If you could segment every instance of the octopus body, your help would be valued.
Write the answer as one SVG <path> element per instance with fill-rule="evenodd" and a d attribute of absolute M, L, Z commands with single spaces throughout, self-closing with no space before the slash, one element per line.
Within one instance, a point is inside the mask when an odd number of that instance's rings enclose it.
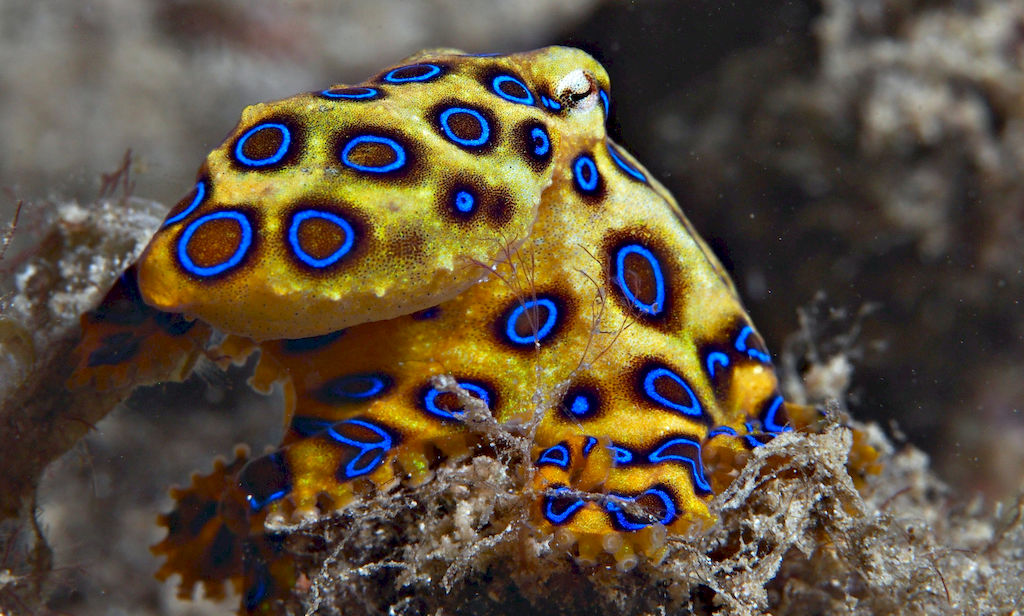
<path fill-rule="evenodd" d="M 553 47 L 520 54 L 480 57 L 446 50 L 420 53 L 356 86 L 340 85 L 245 109 L 237 127 L 201 166 L 193 189 L 170 212 L 139 260 L 121 278 L 98 309 L 85 316 L 79 366 L 71 385 L 113 388 L 185 376 L 215 329 L 228 334 L 212 354 L 237 361 L 259 350 L 254 387 L 284 386 L 286 434 L 279 450 L 251 460 L 243 457 L 173 493 L 179 506 L 162 519 L 169 536 L 153 549 L 168 558 L 159 575 L 182 574 L 182 591 L 231 580 L 242 590 L 244 612 L 286 596 L 296 576 L 263 529 L 267 520 L 316 516 L 351 503 L 367 480 L 377 487 L 427 481 L 438 461 L 469 455 L 480 445 L 466 425 L 485 416 L 505 425 L 522 424 L 532 439 L 532 471 L 524 494 L 539 532 L 559 536 L 580 561 L 595 562 L 609 545 L 623 568 L 661 548 L 658 537 L 703 528 L 713 521 L 707 503 L 729 480 L 715 468 L 708 451 L 742 453 L 791 428 L 806 412 L 783 401 L 765 344 L 748 319 L 729 277 L 663 186 L 605 133 L 610 89 L 607 73 L 592 57 L 573 48 Z"/>

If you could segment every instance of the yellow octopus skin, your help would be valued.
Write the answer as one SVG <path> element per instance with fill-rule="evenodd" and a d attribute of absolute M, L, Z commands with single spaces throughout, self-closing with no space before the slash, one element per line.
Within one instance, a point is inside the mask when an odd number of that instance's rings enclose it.
<path fill-rule="evenodd" d="M 136 264 L 124 274 L 98 309 L 86 315 L 73 387 L 124 387 L 187 375 L 214 328 L 230 334 L 215 353 L 236 361 L 257 350 L 262 354 L 252 384 L 262 390 L 283 382 L 287 433 L 279 450 L 251 460 L 244 453 L 174 494 L 179 506 L 161 519 L 169 536 L 152 549 L 168 558 L 158 577 L 180 574 L 183 597 L 199 582 L 215 597 L 228 579 L 243 593 L 243 613 L 287 596 L 298 574 L 263 531 L 266 519 L 317 514 L 325 502 L 339 509 L 357 497 L 356 483 L 426 482 L 438 457 L 467 456 L 478 446 L 464 420 L 482 409 L 499 422 L 536 422 L 529 491 L 535 527 L 574 545 L 576 558 L 591 562 L 607 550 L 627 569 L 641 552 L 655 558 L 666 534 L 684 534 L 712 523 L 707 501 L 725 482 L 709 460 L 709 450 L 737 455 L 810 418 L 810 412 L 782 402 L 771 361 L 728 276 L 663 185 L 605 134 L 610 88 L 606 71 L 579 49 L 551 47 L 525 53 L 482 57 L 449 50 L 424 51 L 355 86 L 341 85 L 247 108 L 238 125 L 200 168 L 196 186 L 171 212 Z"/>

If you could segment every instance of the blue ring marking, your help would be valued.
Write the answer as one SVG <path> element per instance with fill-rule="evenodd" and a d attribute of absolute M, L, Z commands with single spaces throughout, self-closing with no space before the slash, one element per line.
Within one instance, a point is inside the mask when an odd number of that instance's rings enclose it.
<path fill-rule="evenodd" d="M 586 193 L 592 193 L 598 186 L 600 178 L 596 165 L 592 157 L 583 153 L 576 160 L 573 165 L 573 174 L 576 185 L 580 190 Z M 587 178 L 584 177 L 584 170 L 586 172 Z"/>
<path fill-rule="evenodd" d="M 348 401 L 361 401 L 373 398 L 382 393 L 390 384 L 390 380 L 387 376 L 376 373 L 363 373 L 342 376 L 328 382 L 324 389 L 332 397 Z M 355 391 L 349 390 L 351 386 L 355 386 Z"/>
<path fill-rule="evenodd" d="M 323 268 L 334 264 L 351 251 L 354 244 L 355 233 L 350 223 L 339 216 L 330 212 L 312 209 L 298 211 L 293 217 L 288 233 L 288 241 L 295 255 L 306 264 L 315 268 Z M 315 258 L 303 249 L 299 240 L 299 227 L 304 221 L 317 218 L 323 219 L 339 227 L 345 233 L 345 239 L 341 246 L 331 254 L 321 259 Z"/>
<path fill-rule="evenodd" d="M 236 266 L 241 262 L 252 243 L 253 236 L 251 224 L 243 213 L 236 211 L 218 211 L 203 216 L 195 220 L 185 228 L 178 243 L 178 258 L 181 265 L 189 272 L 197 276 L 206 277 L 217 275 Z M 197 266 L 187 254 L 187 246 L 196 230 L 205 223 L 220 219 L 231 219 L 239 223 L 242 231 L 242 236 L 238 246 L 230 258 L 220 264 L 207 267 Z"/>
<path fill-rule="evenodd" d="M 651 400 L 667 408 L 691 417 L 702 417 L 702 409 L 696 394 L 683 378 L 667 368 L 657 367 L 648 371 L 644 376 L 643 385 L 644 391 Z M 656 381 L 660 378 L 668 378 L 673 381 L 683 389 L 689 397 L 692 402 L 688 405 L 679 404 L 664 397 L 655 389 Z"/>
<path fill-rule="evenodd" d="M 765 445 L 752 435 L 756 431 L 753 425 L 749 422 L 745 422 L 745 427 L 747 431 L 743 438 L 747 441 L 748 445 L 753 449 Z"/>
<path fill-rule="evenodd" d="M 646 176 L 639 170 L 634 167 L 623 158 L 616 150 L 616 148 L 606 141 L 605 143 L 607 151 L 615 164 L 622 170 L 630 176 L 643 183 L 647 182 Z"/>
<path fill-rule="evenodd" d="M 546 96 L 542 95 L 540 97 L 541 103 L 543 106 L 551 110 L 556 111 L 560 110 L 562 106 L 559 102 Z"/>
<path fill-rule="evenodd" d="M 443 111 L 439 117 L 439 122 L 446 136 L 450 140 L 460 145 L 468 147 L 475 147 L 484 145 L 488 142 L 490 135 L 490 129 L 489 124 L 485 117 L 479 112 L 475 110 L 463 107 L 451 107 Z M 448 125 L 451 115 L 461 113 L 467 114 L 473 117 L 479 122 L 481 131 L 480 136 L 474 139 L 464 139 L 456 135 Z"/>
<path fill-rule="evenodd" d="M 492 89 L 498 96 L 508 101 L 525 105 L 533 105 L 535 102 L 534 96 L 527 86 L 520 80 L 510 75 L 499 75 L 494 77 L 491 83 Z M 517 96 L 509 94 L 501 89 L 501 85 L 509 82 L 519 85 L 526 92 L 526 96 Z"/>
<path fill-rule="evenodd" d="M 612 452 L 613 462 L 616 465 L 630 464 L 633 461 L 634 455 L 630 450 L 623 447 L 611 444 L 608 449 Z"/>
<path fill-rule="evenodd" d="M 302 416 L 293 416 L 290 428 L 302 437 L 308 437 L 318 433 L 333 425 L 331 421 L 319 418 Z"/>
<path fill-rule="evenodd" d="M 346 88 L 350 90 L 363 90 L 359 93 L 345 92 L 341 92 L 329 88 L 320 92 L 321 95 L 330 98 L 355 99 L 365 99 L 372 98 L 378 95 L 379 91 L 374 88 L 362 86 L 356 86 L 358 87 Z"/>
<path fill-rule="evenodd" d="M 714 438 L 718 436 L 725 435 L 736 436 L 737 434 L 736 430 L 728 426 L 719 426 L 714 428 L 709 431 L 707 439 L 709 440 Z"/>
<path fill-rule="evenodd" d="M 715 378 L 715 366 L 718 365 L 723 367 L 728 367 L 730 362 L 728 356 L 724 353 L 719 351 L 715 351 L 707 355 L 706 364 L 709 375 L 711 378 Z"/>
<path fill-rule="evenodd" d="M 700 459 L 701 447 L 700 442 L 682 437 L 669 440 L 648 455 L 648 461 L 653 464 L 669 461 L 681 462 L 689 465 L 695 486 L 706 493 L 712 493 L 712 488 L 705 477 L 703 467 Z M 666 454 L 665 451 L 676 445 L 691 446 L 696 449 L 697 458 L 671 453 Z"/>
<path fill-rule="evenodd" d="M 762 423 L 766 431 L 776 433 L 793 431 L 791 426 L 778 424 L 776 421 L 777 414 L 783 402 L 783 398 L 777 395 L 773 402 L 764 416 Z"/>
<path fill-rule="evenodd" d="M 576 512 L 585 505 L 585 502 L 581 497 L 572 502 L 560 513 L 554 510 L 554 506 L 559 497 L 554 494 L 546 494 L 544 500 L 545 500 L 544 515 L 550 522 L 557 525 L 564 523 L 576 513 Z M 555 493 L 570 491 L 568 487 L 564 486 L 558 486 L 550 490 Z"/>
<path fill-rule="evenodd" d="M 548 449 L 542 452 L 535 464 L 537 466 L 548 464 L 557 466 L 561 468 L 568 468 L 570 464 L 571 456 L 567 447 L 563 444 L 559 444 Z"/>
<path fill-rule="evenodd" d="M 415 320 L 428 320 L 433 319 L 440 315 L 442 309 L 438 306 L 433 306 L 411 314 L 410 316 Z"/>
<path fill-rule="evenodd" d="M 246 611 L 255 612 L 259 605 L 266 597 L 268 589 L 268 579 L 270 576 L 265 564 L 260 563 L 256 585 L 246 590 L 244 599 Z"/>
<path fill-rule="evenodd" d="M 606 119 L 610 116 L 610 102 L 609 95 L 603 89 L 599 89 L 599 97 L 601 101 L 603 106 Z"/>
<path fill-rule="evenodd" d="M 616 255 L 616 278 L 619 285 L 629 302 L 642 312 L 648 315 L 657 315 L 663 312 L 665 308 L 665 299 L 666 293 L 664 277 L 660 264 L 654 253 L 640 244 L 630 244 L 621 248 Z M 630 290 L 625 278 L 625 258 L 630 254 L 638 254 L 650 264 L 655 276 L 656 291 L 654 301 L 649 304 L 644 303 Z"/>
<path fill-rule="evenodd" d="M 196 194 L 191 203 L 183 211 L 172 217 L 165 220 L 162 226 L 166 227 L 176 223 L 182 220 L 192 213 L 205 198 L 206 190 L 205 182 L 199 180 L 195 187 Z"/>
<path fill-rule="evenodd" d="M 587 394 L 576 394 L 569 407 L 569 411 L 575 416 L 580 417 L 586 417 L 592 410 L 592 403 Z"/>
<path fill-rule="evenodd" d="M 507 319 L 505 333 L 508 339 L 515 344 L 526 345 L 532 345 L 541 341 L 550 334 L 557 322 L 558 310 L 554 302 L 546 297 L 535 300 L 529 300 L 517 306 L 511 313 Z M 525 336 L 518 335 L 515 326 L 518 319 L 528 310 L 537 306 L 542 306 L 547 309 L 547 316 L 543 324 L 537 329 L 536 333 Z"/>
<path fill-rule="evenodd" d="M 327 429 L 326 434 L 337 442 L 360 449 L 360 453 L 347 464 L 344 470 L 344 475 L 348 480 L 370 473 L 382 462 L 384 457 L 392 447 L 393 443 L 391 436 L 380 427 L 372 423 L 357 418 L 337 422 Z M 343 424 L 360 426 L 380 436 L 380 441 L 366 443 L 349 438 L 339 433 L 335 427 Z M 373 451 L 378 452 L 372 459 L 360 466 L 356 465 L 362 457 Z"/>
<path fill-rule="evenodd" d="M 582 450 L 584 455 L 584 456 L 588 456 L 593 448 L 595 446 L 599 443 L 598 439 L 592 436 L 587 436 Z"/>
<path fill-rule="evenodd" d="M 341 155 L 341 161 L 347 166 L 358 171 L 373 173 L 386 173 L 400 169 L 406 164 L 407 158 L 405 150 L 397 141 L 386 137 L 371 135 L 359 135 L 349 141 L 343 149 Z M 395 160 L 386 165 L 373 167 L 359 164 L 348 159 L 354 147 L 363 143 L 376 143 L 385 145 L 391 148 L 395 154 Z"/>
<path fill-rule="evenodd" d="M 253 494 L 247 494 L 246 499 L 252 511 L 257 512 L 264 508 L 266 505 L 282 498 L 289 492 L 289 489 L 280 489 L 261 500 L 256 498 Z"/>
<path fill-rule="evenodd" d="M 469 192 L 464 190 L 461 190 L 456 193 L 454 200 L 454 206 L 459 212 L 466 213 L 471 213 L 475 207 L 476 201 L 475 197 Z"/>
<path fill-rule="evenodd" d="M 441 72 L 441 68 L 436 65 L 423 63 L 404 66 L 393 69 L 386 74 L 383 79 L 390 83 L 398 84 L 412 82 L 419 82 L 426 81 L 436 76 Z M 396 77 L 394 73 L 401 71 L 418 67 L 427 67 L 428 71 L 424 74 L 407 77 Z"/>
<path fill-rule="evenodd" d="M 284 497 L 291 489 L 291 483 L 286 463 L 283 458 L 282 452 L 278 450 L 262 458 L 258 458 L 244 467 L 238 477 L 238 486 L 245 491 L 247 503 L 253 512 L 258 512 L 269 504 Z M 274 483 L 280 484 L 283 478 L 284 486 L 266 496 L 261 499 L 254 494 L 254 489 L 248 481 L 246 470 L 251 469 L 252 465 L 267 464 L 272 464 L 277 474 L 270 477 Z"/>
<path fill-rule="evenodd" d="M 658 497 L 665 506 L 665 516 L 657 522 L 668 527 L 677 517 L 677 509 L 670 495 L 662 489 L 653 487 L 636 496 L 629 497 L 614 493 L 609 495 L 627 501 L 634 502 L 645 495 L 652 494 Z M 605 504 L 605 510 L 614 515 L 619 526 L 628 531 L 636 531 L 647 527 L 651 524 L 633 522 L 627 518 L 621 507 L 613 499 L 608 499 Z"/>
<path fill-rule="evenodd" d="M 324 335 L 295 339 L 286 339 L 281 341 L 282 349 L 289 353 L 300 353 L 318 350 L 329 345 L 346 333 L 347 329 L 341 329 Z"/>
<path fill-rule="evenodd" d="M 252 167 L 260 167 L 275 164 L 283 159 L 287 152 L 291 142 L 291 132 L 289 128 L 281 123 L 263 123 L 255 126 L 247 131 L 237 142 L 235 148 L 235 156 L 236 160 L 244 165 Z M 276 152 L 272 155 L 266 158 L 260 159 L 250 159 L 243 153 L 243 149 L 246 142 L 254 134 L 259 131 L 267 129 L 278 129 L 282 134 L 282 141 Z"/>
<path fill-rule="evenodd" d="M 456 414 L 461 415 L 466 411 L 462 410 L 452 412 L 446 411 L 436 405 L 436 400 L 437 396 L 444 392 L 431 388 L 424 397 L 424 404 L 428 412 L 444 419 L 457 419 Z M 479 398 L 490 407 L 490 397 L 488 392 L 483 388 L 474 384 L 460 381 L 457 382 L 460 387 L 475 395 Z"/>
<path fill-rule="evenodd" d="M 534 155 L 539 157 L 546 156 L 550 151 L 551 147 L 549 138 L 545 130 L 536 126 L 531 129 L 530 135 L 533 142 L 533 151 Z"/>
<path fill-rule="evenodd" d="M 770 363 L 771 359 L 769 355 L 753 347 L 748 347 L 746 342 L 748 337 L 753 333 L 752 327 L 746 324 L 736 338 L 735 345 L 736 350 L 742 353 L 746 353 L 750 358 L 766 363 Z"/>

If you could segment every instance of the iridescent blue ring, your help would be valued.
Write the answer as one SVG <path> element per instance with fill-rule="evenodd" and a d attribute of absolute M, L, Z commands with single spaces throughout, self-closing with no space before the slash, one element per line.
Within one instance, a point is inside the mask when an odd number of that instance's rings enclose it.
<path fill-rule="evenodd" d="M 293 217 L 288 233 L 288 241 L 295 255 L 304 263 L 315 268 L 323 268 L 334 264 L 351 251 L 354 244 L 355 232 L 349 222 L 333 213 L 319 210 L 308 209 L 297 212 Z M 312 219 L 320 219 L 325 220 L 339 227 L 345 233 L 345 239 L 341 246 L 329 255 L 323 258 L 313 257 L 302 248 L 298 235 L 300 225 L 304 222 Z"/>
<path fill-rule="evenodd" d="M 531 129 L 530 135 L 533 142 L 533 152 L 535 156 L 546 156 L 550 151 L 551 147 L 549 138 L 545 130 L 536 126 Z"/>
<path fill-rule="evenodd" d="M 776 418 L 779 410 L 783 402 L 782 396 L 776 396 L 769 408 L 765 414 L 762 423 L 766 431 L 776 433 L 792 431 L 792 427 L 777 423 Z"/>
<path fill-rule="evenodd" d="M 730 362 L 728 355 L 720 351 L 714 351 L 709 353 L 706 359 L 706 364 L 709 375 L 714 379 L 716 375 L 716 371 L 715 369 L 716 365 L 723 367 L 723 368 L 728 366 Z"/>
<path fill-rule="evenodd" d="M 229 210 L 210 213 L 196 219 L 185 228 L 178 243 L 178 258 L 181 265 L 189 272 L 197 276 L 208 277 L 220 274 L 238 265 L 244 258 L 252 243 L 253 235 L 251 224 L 243 213 Z M 187 246 L 193 235 L 199 227 L 208 222 L 220 219 L 229 219 L 234 220 L 240 225 L 242 233 L 238 246 L 232 256 L 223 262 L 217 265 L 206 267 L 197 266 L 187 254 Z"/>
<path fill-rule="evenodd" d="M 360 449 L 360 453 L 347 464 L 344 470 L 345 478 L 352 479 L 370 473 L 380 464 L 387 453 L 392 447 L 393 441 L 390 435 L 380 427 L 372 423 L 357 418 L 337 422 L 327 429 L 326 434 L 332 439 L 342 444 Z M 359 426 L 368 430 L 379 436 L 380 440 L 368 443 L 352 439 L 338 432 L 336 427 L 343 424 L 347 424 Z M 357 463 L 367 454 L 374 451 L 378 453 L 361 465 Z"/>
<path fill-rule="evenodd" d="M 658 260 L 654 254 L 647 248 L 638 244 L 630 244 L 621 248 L 616 255 L 616 270 L 615 274 L 620 287 L 629 302 L 642 312 L 649 315 L 657 315 L 664 311 L 666 294 L 664 277 Z M 631 254 L 636 254 L 647 260 L 654 273 L 656 287 L 655 300 L 649 304 L 642 302 L 630 289 L 625 279 L 625 258 Z"/>
<path fill-rule="evenodd" d="M 582 393 L 576 395 L 573 399 L 569 407 L 569 411 L 575 416 L 579 417 L 583 417 L 591 413 L 592 409 L 591 401 L 587 395 Z"/>
<path fill-rule="evenodd" d="M 646 183 L 647 179 L 645 175 L 639 170 L 634 167 L 629 163 L 617 152 L 615 147 L 606 141 L 606 148 L 610 156 L 615 164 L 628 175 L 640 182 Z"/>
<path fill-rule="evenodd" d="M 451 412 L 444 410 L 437 406 L 436 401 L 437 396 L 444 393 L 432 387 L 424 397 L 424 406 L 429 413 L 444 419 L 456 419 L 456 413 L 460 415 L 465 411 L 459 411 Z M 483 388 L 475 384 L 464 382 L 458 382 L 459 387 L 475 395 L 487 405 L 490 406 L 490 397 L 488 392 Z"/>
<path fill-rule="evenodd" d="M 737 351 L 745 353 L 753 359 L 766 363 L 770 363 L 771 359 L 768 354 L 756 348 L 747 345 L 747 338 L 754 333 L 751 326 L 746 325 L 740 331 L 734 344 Z"/>
<path fill-rule="evenodd" d="M 583 154 L 578 157 L 574 163 L 573 168 L 574 179 L 578 188 L 585 193 L 593 192 L 598 187 L 599 179 L 598 171 L 595 162 L 589 155 Z"/>
<path fill-rule="evenodd" d="M 643 385 L 645 394 L 653 401 L 671 410 L 679 412 L 691 417 L 700 417 L 702 413 L 701 406 L 695 393 L 685 380 L 674 372 L 664 367 L 657 367 L 648 371 L 644 376 Z M 679 404 L 664 397 L 655 389 L 656 381 L 661 378 L 667 378 L 673 381 L 685 391 L 690 399 L 690 405 Z"/>
<path fill-rule="evenodd" d="M 570 491 L 569 487 L 563 486 L 556 486 L 550 490 L 544 499 L 545 504 L 544 509 L 544 515 L 547 520 L 556 525 L 565 523 L 568 520 L 581 508 L 585 505 L 585 501 L 581 498 L 577 498 L 566 506 L 561 512 L 556 512 L 554 506 L 559 498 L 558 493 Z"/>
<path fill-rule="evenodd" d="M 525 84 L 520 80 L 510 75 L 503 74 L 494 77 L 491 83 L 493 91 L 502 98 L 511 102 L 526 105 L 533 105 L 535 101 L 533 94 Z M 504 84 L 510 82 L 520 86 L 526 94 L 525 96 L 517 96 L 506 92 L 500 87 Z"/>
<path fill-rule="evenodd" d="M 558 444 L 543 451 L 538 458 L 536 462 L 536 466 L 547 465 L 554 465 L 563 468 L 568 468 L 571 460 L 571 456 L 567 447 L 563 444 Z"/>
<path fill-rule="evenodd" d="M 542 340 L 549 335 L 557 323 L 558 311 L 556 304 L 550 299 L 542 298 L 527 301 L 517 306 L 511 313 L 507 319 L 505 333 L 508 339 L 515 344 L 526 345 L 532 345 Z M 538 306 L 543 306 L 547 312 L 545 320 L 535 333 L 525 336 L 520 336 L 516 331 L 516 322 L 525 312 Z"/>
<path fill-rule="evenodd" d="M 616 465 L 621 465 L 630 464 L 634 458 L 634 453 L 627 448 L 612 444 L 608 446 L 612 454 L 613 462 Z"/>
<path fill-rule="evenodd" d="M 263 123 L 255 126 L 247 131 L 237 142 L 235 148 L 235 157 L 237 161 L 244 165 L 252 167 L 260 167 L 275 164 L 279 162 L 283 159 L 287 152 L 291 142 L 291 132 L 288 127 L 281 123 Z M 255 133 L 267 129 L 275 129 L 280 131 L 282 135 L 281 143 L 275 153 L 268 157 L 260 159 L 252 159 L 246 156 L 243 151 L 244 146 L 247 140 L 252 137 Z"/>
<path fill-rule="evenodd" d="M 465 190 L 460 190 L 455 194 L 454 201 L 454 206 L 459 212 L 466 213 L 471 213 L 475 206 L 476 200 L 472 194 Z"/>
<path fill-rule="evenodd" d="M 451 107 L 443 111 L 439 117 L 439 122 L 447 138 L 452 141 L 462 146 L 473 147 L 482 146 L 488 142 L 490 135 L 490 129 L 489 124 L 483 115 L 479 112 L 473 109 L 462 107 Z M 474 139 L 465 139 L 458 136 L 451 129 L 449 125 L 449 121 L 452 115 L 461 113 L 472 116 L 480 124 L 480 136 Z"/>
<path fill-rule="evenodd" d="M 385 390 L 389 384 L 389 380 L 379 374 L 371 373 L 364 374 L 351 374 L 330 381 L 330 392 L 340 398 L 354 401 L 373 398 Z M 363 386 L 355 391 L 351 391 L 347 388 L 352 385 Z"/>
<path fill-rule="evenodd" d="M 414 64 L 396 68 L 391 70 L 384 76 L 384 80 L 388 82 L 397 84 L 411 82 L 419 82 L 426 81 L 440 74 L 441 68 L 437 65 L 423 63 L 425 64 Z M 396 77 L 395 72 L 414 68 L 418 67 L 428 67 L 427 72 L 421 75 L 417 75 L 406 77 Z"/>
<path fill-rule="evenodd" d="M 627 497 L 613 493 L 609 495 L 625 501 L 634 502 L 645 495 L 652 494 L 661 500 L 665 509 L 665 516 L 657 522 L 668 527 L 677 517 L 677 508 L 670 495 L 662 489 L 654 487 L 647 490 L 635 497 Z M 605 504 L 605 510 L 614 515 L 619 526 L 629 531 L 635 531 L 646 528 L 649 524 L 631 522 L 626 516 L 620 505 L 612 499 L 608 499 Z"/>
<path fill-rule="evenodd" d="M 713 490 L 704 475 L 704 471 L 701 459 L 701 446 L 698 441 L 691 439 L 678 437 L 668 441 L 649 454 L 648 461 L 653 464 L 670 461 L 682 462 L 690 467 L 692 480 L 697 488 L 705 493 L 709 493 Z M 696 457 L 693 457 L 671 453 L 665 454 L 666 450 L 676 445 L 691 446 L 696 449 Z"/>
<path fill-rule="evenodd" d="M 363 90 L 360 92 L 340 92 L 329 88 L 320 92 L 321 95 L 331 98 L 354 99 L 363 99 L 372 98 L 378 95 L 379 91 L 374 88 L 362 86 L 357 86 L 346 89 L 355 90 Z"/>
<path fill-rule="evenodd" d="M 385 137 L 373 135 L 359 135 L 349 141 L 342 150 L 341 157 L 342 162 L 347 166 L 358 171 L 373 173 L 386 173 L 398 170 L 406 164 L 407 159 L 405 149 L 395 140 Z M 395 154 L 395 160 L 385 165 L 379 166 L 368 166 L 353 162 L 349 158 L 353 148 L 364 143 L 373 143 L 382 144 L 392 149 Z"/>
<path fill-rule="evenodd" d="M 163 224 L 164 227 L 174 224 L 182 220 L 191 214 L 205 198 L 206 188 L 204 181 L 198 181 L 195 187 L 196 194 L 190 204 L 181 212 L 167 219 Z"/>

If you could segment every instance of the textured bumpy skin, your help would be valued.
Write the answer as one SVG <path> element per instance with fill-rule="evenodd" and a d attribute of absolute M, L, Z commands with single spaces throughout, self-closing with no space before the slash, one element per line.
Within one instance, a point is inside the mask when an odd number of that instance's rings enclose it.
<path fill-rule="evenodd" d="M 149 323 L 167 311 L 175 328 L 155 328 L 146 361 L 167 365 L 195 355 L 208 338 L 180 332 L 192 317 L 230 333 L 215 355 L 239 360 L 257 349 L 262 355 L 252 382 L 261 390 L 281 381 L 285 389 L 287 434 L 280 450 L 250 461 L 245 454 L 174 494 L 180 506 L 162 520 L 170 533 L 153 551 L 168 556 L 160 577 L 179 572 L 186 597 L 198 581 L 215 596 L 228 579 L 243 591 L 243 611 L 253 611 L 287 595 L 298 574 L 263 525 L 268 518 L 318 515 L 324 507 L 344 508 L 367 480 L 378 486 L 426 481 L 439 458 L 467 455 L 478 445 L 465 421 L 481 415 L 535 425 L 530 486 L 534 524 L 584 561 L 597 561 L 605 551 L 626 569 L 643 553 L 656 558 L 666 535 L 692 532 L 712 522 L 707 503 L 744 451 L 813 418 L 806 410 L 783 403 L 765 345 L 751 325 L 727 275 L 663 187 L 605 134 L 610 86 L 604 69 L 581 50 L 554 47 L 508 56 L 471 56 L 448 50 L 419 54 L 357 86 L 340 86 L 246 109 L 239 125 L 201 168 L 196 188 L 175 207 L 137 264 L 138 292 L 126 294 Z M 75 384 L 133 385 L 142 355 L 119 347 L 117 336 L 134 336 L 139 326 L 129 319 L 100 319 L 107 303 L 84 319 L 86 334 Z M 135 290 L 133 267 L 118 286 Z"/>

